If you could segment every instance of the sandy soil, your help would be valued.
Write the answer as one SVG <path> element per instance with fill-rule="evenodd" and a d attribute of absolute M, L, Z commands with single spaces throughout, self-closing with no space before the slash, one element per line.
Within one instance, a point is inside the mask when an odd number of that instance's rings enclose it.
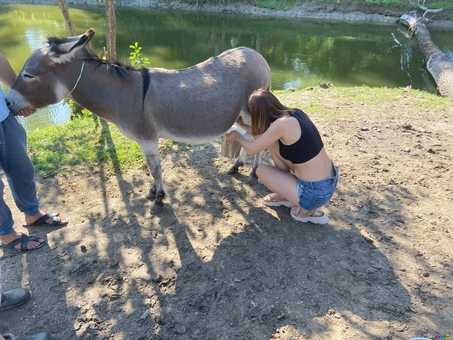
<path fill-rule="evenodd" d="M 267 208 L 259 201 L 268 191 L 262 184 L 247 185 L 250 163 L 234 176 L 225 173 L 233 161 L 220 156 L 220 142 L 190 148 L 186 153 L 177 148 L 162 157 L 167 195 L 164 211 L 156 216 L 149 213 L 150 203 L 145 197 L 149 187 L 149 174 L 133 171 L 117 174 L 106 174 L 101 166 L 92 174 L 80 167 L 78 174 L 38 180 L 42 208 L 52 212 L 61 212 L 71 220 L 65 228 L 37 227 L 27 229 L 20 226 L 22 217 L 18 210 L 12 210 L 19 230 L 43 237 L 49 243 L 40 250 L 25 254 L 0 250 L 5 291 L 22 285 L 34 294 L 30 303 L 1 314 L 0 331 L 20 335 L 48 329 L 55 339 L 402 339 L 453 332 L 452 171 L 453 109 L 434 113 L 413 102 L 418 93 L 409 90 L 387 102 L 352 104 L 330 95 L 330 90 L 317 89 L 299 93 L 297 100 L 306 104 L 319 103 L 334 110 L 355 112 L 353 116 L 332 121 L 315 111 L 307 111 L 320 129 L 329 154 L 340 168 L 339 189 L 325 210 L 332 220 L 324 226 L 296 222 L 289 216 L 289 208 Z M 286 93 L 279 96 L 285 104 L 293 103 L 294 94 Z M 15 209 L 7 190 L 7 201 Z"/>

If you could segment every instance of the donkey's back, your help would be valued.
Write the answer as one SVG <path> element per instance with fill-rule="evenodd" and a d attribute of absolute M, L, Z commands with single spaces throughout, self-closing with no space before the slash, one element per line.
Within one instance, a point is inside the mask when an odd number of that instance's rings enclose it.
<path fill-rule="evenodd" d="M 161 137 L 192 144 L 210 142 L 224 133 L 232 126 L 241 113 L 247 122 L 249 119 L 247 104 L 248 98 L 253 91 L 259 88 L 270 89 L 270 69 L 264 57 L 254 50 L 246 47 L 239 47 L 224 52 L 218 56 L 209 59 L 194 66 L 179 70 L 169 70 L 157 68 L 149 68 L 149 75 L 150 82 L 145 101 L 145 110 L 153 119 L 153 124 Z"/>

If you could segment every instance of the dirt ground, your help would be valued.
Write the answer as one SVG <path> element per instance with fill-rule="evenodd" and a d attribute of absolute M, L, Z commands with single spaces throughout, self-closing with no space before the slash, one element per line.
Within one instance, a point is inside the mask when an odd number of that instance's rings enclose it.
<path fill-rule="evenodd" d="M 351 103 L 331 96 L 329 90 L 316 89 L 298 94 L 303 103 L 321 103 L 326 107 L 351 110 L 352 116 L 334 121 L 323 117 L 320 112 L 307 111 L 321 131 L 328 153 L 339 167 L 340 180 L 336 194 L 324 210 L 332 220 L 324 226 L 294 222 L 286 207 L 266 208 L 259 200 L 269 191 L 261 184 L 246 184 L 252 160 L 236 176 L 225 173 L 233 161 L 220 155 L 220 142 L 192 147 L 186 152 L 179 150 L 161 156 L 167 193 L 166 205 L 162 213 L 153 216 L 149 211 L 151 204 L 145 197 L 149 187 L 149 174 L 133 170 L 120 174 L 107 174 L 101 166 L 92 174 L 80 168 L 78 174 L 37 180 L 43 210 L 62 213 L 71 220 L 65 228 L 38 227 L 21 228 L 22 217 L 13 204 L 8 189 L 6 198 L 13 210 L 17 229 L 44 238 L 48 244 L 43 249 L 24 254 L 0 249 L 4 290 L 23 286 L 32 292 L 31 302 L 1 314 L 0 331 L 20 335 L 48 330 L 55 339 L 405 339 L 453 332 L 453 242 L 452 227 L 453 179 L 452 172 L 453 108 L 441 113 L 423 109 L 413 102 L 417 93 L 403 94 L 382 103 Z M 288 105 L 290 93 L 279 96 Z"/>

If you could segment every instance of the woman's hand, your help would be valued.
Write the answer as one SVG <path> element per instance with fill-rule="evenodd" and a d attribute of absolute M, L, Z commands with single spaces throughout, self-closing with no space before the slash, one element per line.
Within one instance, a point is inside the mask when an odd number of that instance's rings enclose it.
<path fill-rule="evenodd" d="M 237 131 L 233 131 L 231 132 L 225 136 L 227 143 L 227 144 L 231 144 L 237 140 L 238 136 L 238 132 Z"/>

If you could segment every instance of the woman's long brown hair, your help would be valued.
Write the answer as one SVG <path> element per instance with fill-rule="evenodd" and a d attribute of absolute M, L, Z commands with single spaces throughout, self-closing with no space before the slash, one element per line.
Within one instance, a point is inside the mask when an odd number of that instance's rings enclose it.
<path fill-rule="evenodd" d="M 294 113 L 294 109 L 284 106 L 270 91 L 263 89 L 258 89 L 251 94 L 248 101 L 248 105 L 251 116 L 252 130 L 252 135 L 255 136 L 262 134 L 267 130 L 272 122 L 281 117 L 286 113 L 290 114 Z"/>

